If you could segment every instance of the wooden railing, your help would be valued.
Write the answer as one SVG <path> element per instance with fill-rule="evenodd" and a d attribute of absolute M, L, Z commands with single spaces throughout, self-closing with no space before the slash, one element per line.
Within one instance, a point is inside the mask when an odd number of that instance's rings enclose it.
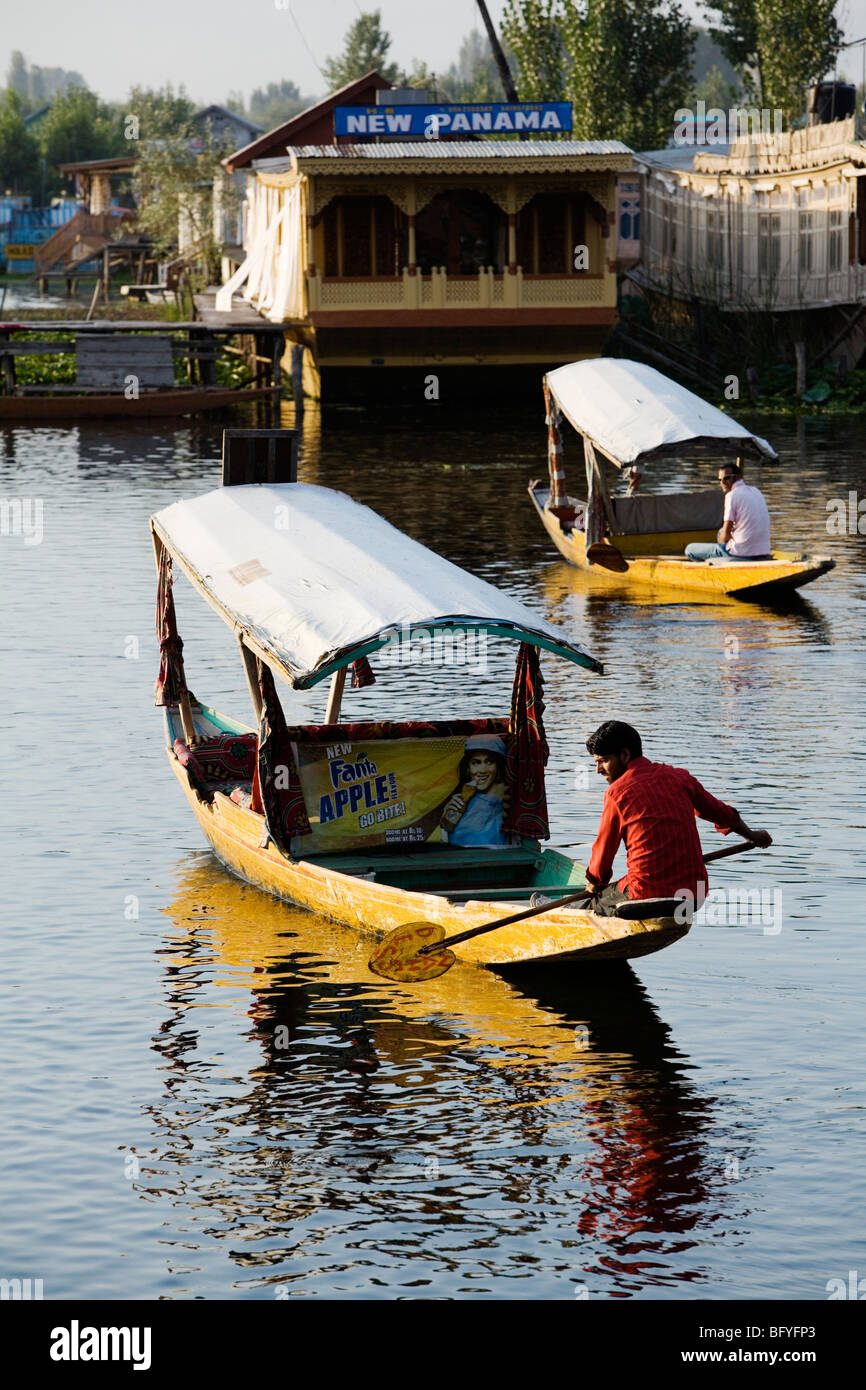
<path fill-rule="evenodd" d="M 543 308 L 597 306 L 614 307 L 616 303 L 616 279 L 613 273 L 575 273 L 559 275 L 526 275 L 519 266 L 515 274 L 499 273 L 488 267 L 473 275 L 449 276 L 444 268 L 434 268 L 431 273 L 410 275 L 405 267 L 400 275 L 388 277 L 323 277 L 317 272 L 306 275 L 309 311 L 358 311 L 406 309 L 503 308 Z"/>

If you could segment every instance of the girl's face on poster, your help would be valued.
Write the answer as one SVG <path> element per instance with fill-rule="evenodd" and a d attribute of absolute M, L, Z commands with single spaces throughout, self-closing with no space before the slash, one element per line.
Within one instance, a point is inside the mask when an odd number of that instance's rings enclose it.
<path fill-rule="evenodd" d="M 479 791 L 484 792 L 490 788 L 496 779 L 497 773 L 497 767 L 495 759 L 485 752 L 479 752 L 471 755 L 468 766 L 469 776 Z"/>

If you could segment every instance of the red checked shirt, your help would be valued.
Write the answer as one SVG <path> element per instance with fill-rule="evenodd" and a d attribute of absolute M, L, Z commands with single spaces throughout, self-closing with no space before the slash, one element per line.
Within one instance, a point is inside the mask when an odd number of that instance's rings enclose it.
<path fill-rule="evenodd" d="M 642 756 L 631 760 L 626 771 L 609 786 L 605 794 L 602 817 L 585 878 L 592 887 L 604 887 L 609 881 L 616 852 L 624 839 L 627 850 L 627 873 L 617 886 L 633 899 L 674 896 L 678 890 L 689 890 L 698 900 L 707 891 L 708 883 L 695 816 L 710 820 L 725 834 L 738 820 L 737 810 L 711 796 L 686 769 L 655 763 Z"/>

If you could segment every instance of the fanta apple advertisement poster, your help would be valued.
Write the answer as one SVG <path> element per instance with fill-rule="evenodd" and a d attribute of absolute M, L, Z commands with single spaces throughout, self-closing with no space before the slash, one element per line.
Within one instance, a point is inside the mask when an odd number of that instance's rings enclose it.
<path fill-rule="evenodd" d="M 396 844 L 448 843 L 453 845 L 499 847 L 509 843 L 502 826 L 506 784 L 506 745 L 497 735 L 477 735 L 464 738 L 374 740 L 356 743 L 293 744 L 295 756 L 312 834 L 304 837 L 305 852 L 330 852 Z"/>

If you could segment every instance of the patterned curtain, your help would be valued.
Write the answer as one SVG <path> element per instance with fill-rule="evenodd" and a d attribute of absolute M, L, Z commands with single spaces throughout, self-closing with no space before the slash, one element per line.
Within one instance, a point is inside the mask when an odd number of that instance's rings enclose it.
<path fill-rule="evenodd" d="M 565 476 L 562 460 L 563 451 L 559 426 L 561 415 L 559 409 L 550 392 L 545 377 L 543 385 L 546 419 L 548 430 L 548 465 L 550 481 L 550 495 L 548 500 L 547 509 L 559 517 L 561 521 L 573 523 L 575 518 L 575 510 L 570 504 L 566 489 Z"/>
<path fill-rule="evenodd" d="M 512 791 L 505 819 L 506 828 L 520 835 L 535 839 L 547 839 L 550 835 L 545 791 L 544 770 L 548 760 L 549 750 L 543 723 L 543 686 L 538 648 L 522 642 L 518 654 L 512 695 L 509 748 L 507 759 L 508 781 Z"/>
<path fill-rule="evenodd" d="M 289 854 L 292 836 L 310 833 L 310 827 L 288 731 L 271 670 L 261 659 L 257 659 L 257 673 L 262 702 L 259 730 L 258 755 L 258 787 L 268 834 L 283 854 Z"/>
<path fill-rule="evenodd" d="M 585 437 L 584 447 L 587 483 L 587 501 L 584 530 L 587 560 L 592 564 L 591 548 L 603 544 L 605 533 L 606 511 L 604 500 L 603 484 L 598 463 L 592 443 Z"/>
<path fill-rule="evenodd" d="M 172 592 L 172 564 L 171 557 L 166 547 L 160 544 L 156 614 L 156 630 L 160 647 L 160 665 L 155 687 L 154 703 L 158 706 L 177 706 L 187 690 L 182 653 L 183 644 L 178 634 Z"/>

